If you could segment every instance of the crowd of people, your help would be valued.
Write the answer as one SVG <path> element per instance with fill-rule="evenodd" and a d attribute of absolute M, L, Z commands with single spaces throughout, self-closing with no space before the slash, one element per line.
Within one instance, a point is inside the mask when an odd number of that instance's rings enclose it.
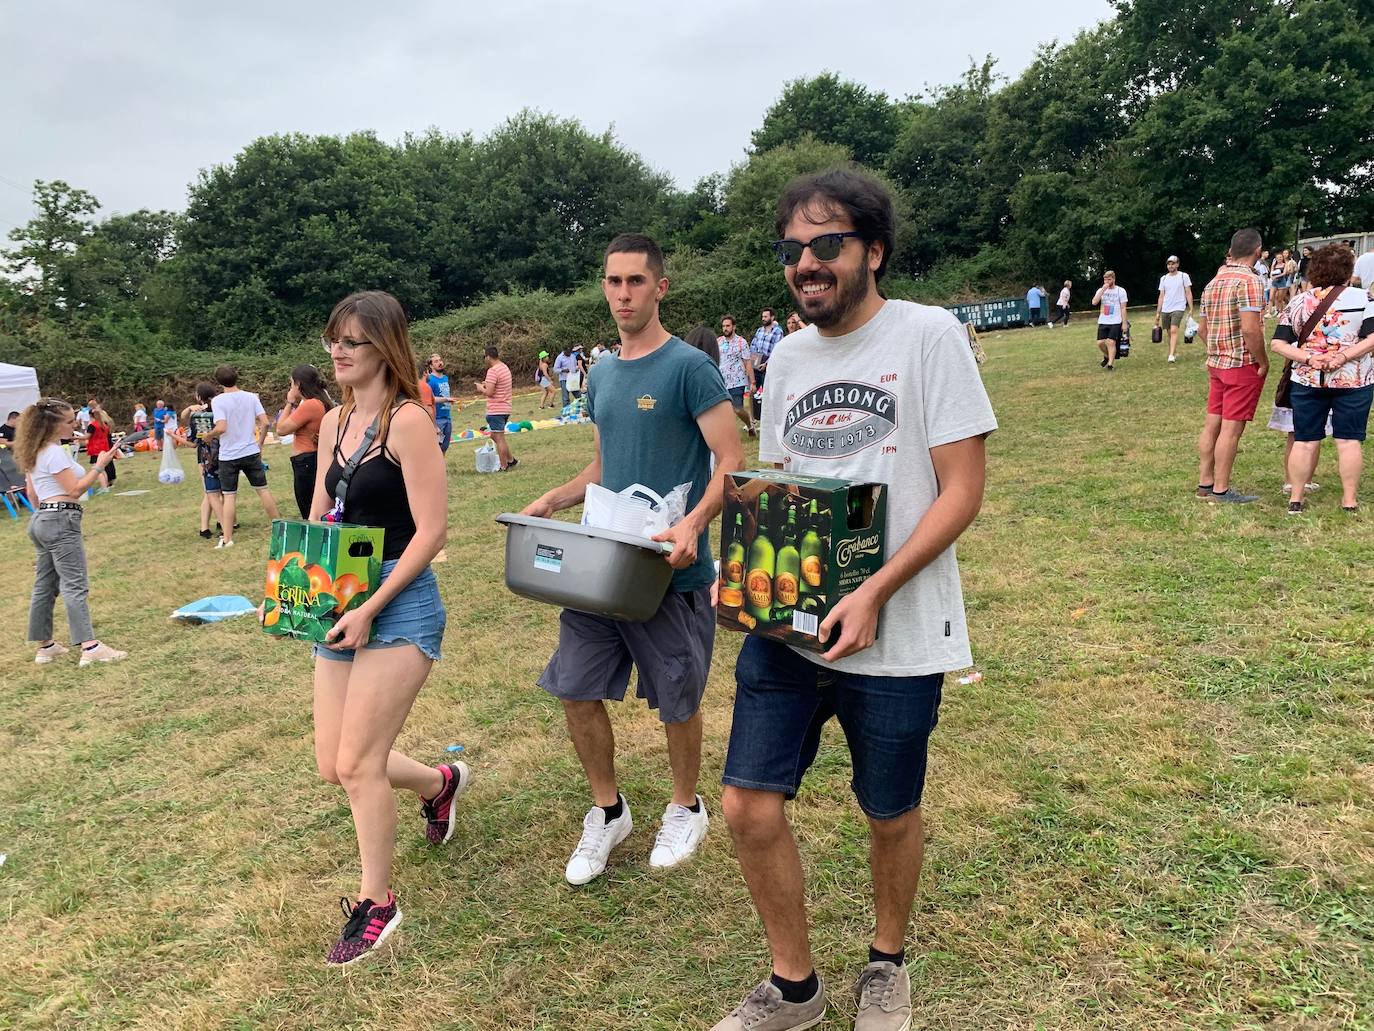
<path fill-rule="evenodd" d="M 670 545 L 671 584 L 656 614 L 641 624 L 564 609 L 557 644 L 537 683 L 560 704 L 590 802 L 562 875 L 575 886 L 597 879 L 634 828 L 606 703 L 624 700 L 633 669 L 639 695 L 663 723 L 671 782 L 648 865 L 669 870 L 694 857 L 711 820 L 701 791 L 702 715 L 716 631 L 716 574 L 708 528 L 723 506 L 727 476 L 745 464 L 739 427 L 759 440 L 759 460 L 792 473 L 888 484 L 888 545 L 881 570 L 835 604 L 819 627 L 824 653 L 804 652 L 752 635 L 740 650 L 720 805 L 771 953 L 771 971 L 714 1030 L 811 1028 L 825 1014 L 828 994 L 812 953 L 799 848 L 786 814 L 832 717 L 841 723 L 852 762 L 854 795 L 868 822 L 875 924 L 858 984 L 857 1030 L 892 1031 L 910 1026 L 912 1002 L 904 949 L 923 859 L 922 791 L 946 673 L 972 664 L 954 545 L 981 508 L 986 440 L 998 426 L 962 326 L 947 310 L 884 298 L 880 288 L 896 240 L 893 199 L 879 181 L 846 168 L 794 179 L 779 199 L 774 250 L 796 309 L 782 326 L 767 307 L 747 341 L 732 314 L 678 337 L 663 327 L 659 309 L 669 290 L 662 251 L 647 235 L 621 234 L 605 250 L 602 289 L 619 334 L 614 344 L 539 353 L 540 407 L 581 402 L 595 429 L 583 470 L 530 501 L 523 513 L 543 518 L 582 504 L 588 487 L 690 487 L 686 517 L 654 539 Z M 357 838 L 361 880 L 326 962 L 342 967 L 369 956 L 403 919 L 392 881 L 399 788 L 416 797 L 429 843 L 450 842 L 473 771 L 463 762 L 424 764 L 392 747 L 441 651 L 447 618 L 432 567 L 449 527 L 445 453 L 452 439 L 453 391 L 440 354 L 417 363 L 400 301 L 376 290 L 339 301 L 320 338 L 341 396 L 335 400 L 315 365 L 294 366 L 282 408 L 270 417 L 258 394 L 239 388 L 237 368 L 221 364 L 179 416 L 160 400 L 140 422 L 171 446 L 183 423 L 202 473 L 201 536 L 218 520 L 218 549 L 233 547 L 238 485 L 245 478 L 270 518 L 279 517 L 262 452 L 269 428 L 292 439 L 292 494 L 302 519 L 337 519 L 383 530 L 380 581 L 361 606 L 347 610 L 313 652 L 314 751 L 319 776 L 345 790 Z M 1337 245 L 1276 259 L 1269 303 L 1282 305 L 1267 346 L 1261 236 L 1248 228 L 1233 235 L 1226 262 L 1201 293 L 1198 332 L 1208 348 L 1209 410 L 1200 441 L 1199 496 L 1222 504 L 1254 501 L 1231 486 L 1230 473 L 1244 425 L 1252 420 L 1273 352 L 1291 365 L 1286 404 L 1290 513 L 1302 513 L 1321 438 L 1335 435 L 1345 510 L 1355 511 L 1361 452 L 1374 384 L 1374 307 L 1350 249 Z M 83 492 L 112 481 L 119 451 L 109 415 L 94 398 L 80 411 L 52 397 L 8 417 L 0 435 L 14 449 L 36 507 L 29 531 L 38 561 L 27 632 L 43 665 L 69 651 L 53 637 L 53 609 L 60 593 L 82 666 L 126 656 L 98 639 L 91 622 L 81 525 Z M 816 453 L 806 432 L 836 387 L 880 391 L 891 400 L 890 430 Z M 518 465 L 504 437 L 513 394 L 510 370 L 491 346 L 477 382 L 503 470 Z M 1191 279 L 1170 255 L 1157 294 L 1154 323 L 1170 333 L 1169 362 L 1194 306 Z M 1102 368 L 1114 368 L 1129 298 L 1109 270 L 1094 294 Z M 90 463 L 84 471 L 64 446 L 84 429 Z M 1067 280 L 1055 322 L 1069 322 Z M 1049 297 L 1037 286 L 1035 321 Z"/>

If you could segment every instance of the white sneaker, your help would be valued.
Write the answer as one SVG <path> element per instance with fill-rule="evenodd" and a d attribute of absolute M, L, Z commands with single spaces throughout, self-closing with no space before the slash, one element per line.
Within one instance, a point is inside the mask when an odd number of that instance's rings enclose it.
<path fill-rule="evenodd" d="M 220 550 L 232 547 L 234 543 L 232 540 L 226 540 L 222 535 L 215 546 L 215 550 Z"/>
<path fill-rule="evenodd" d="M 100 641 L 93 649 L 82 649 L 79 664 L 82 667 L 98 662 L 109 663 L 120 661 L 127 656 L 127 652 L 117 650 Z"/>
<path fill-rule="evenodd" d="M 576 885 L 586 884 L 603 873 L 611 851 L 628 837 L 633 827 L 631 813 L 623 795 L 618 795 L 623 810 L 619 818 L 606 822 L 604 808 L 593 805 L 584 818 L 584 830 L 581 838 L 565 869 L 565 877 L 569 883 Z"/>
<path fill-rule="evenodd" d="M 54 641 L 53 643 L 45 647 L 40 648 L 35 652 L 35 664 L 47 664 L 68 653 L 69 649 Z"/>
<path fill-rule="evenodd" d="M 650 867 L 657 869 L 671 868 L 688 859 L 696 852 L 708 829 L 708 816 L 702 797 L 697 794 L 696 799 L 699 811 L 695 812 L 677 803 L 670 803 L 665 810 L 662 823 L 650 857 Z"/>
<path fill-rule="evenodd" d="M 1175 363 L 1177 359 L 1175 355 L 1169 355 L 1167 359 L 1169 363 Z"/>

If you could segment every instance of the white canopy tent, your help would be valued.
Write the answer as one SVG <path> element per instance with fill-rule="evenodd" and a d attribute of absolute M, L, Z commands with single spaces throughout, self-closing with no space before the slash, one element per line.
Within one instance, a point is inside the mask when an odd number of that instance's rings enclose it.
<path fill-rule="evenodd" d="M 21 411 L 39 399 L 40 395 L 36 371 L 32 368 L 0 363 L 0 423 L 4 420 L 10 411 Z"/>

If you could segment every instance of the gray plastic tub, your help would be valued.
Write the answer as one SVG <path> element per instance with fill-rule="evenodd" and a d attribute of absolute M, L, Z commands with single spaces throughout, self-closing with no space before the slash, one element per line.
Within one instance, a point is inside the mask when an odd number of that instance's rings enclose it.
<path fill-rule="evenodd" d="M 508 513 L 497 516 L 497 521 L 508 527 L 505 557 L 506 584 L 512 592 L 531 599 L 630 622 L 645 622 L 657 612 L 674 573 L 664 558 L 673 546 L 639 536 L 562 521 Z"/>

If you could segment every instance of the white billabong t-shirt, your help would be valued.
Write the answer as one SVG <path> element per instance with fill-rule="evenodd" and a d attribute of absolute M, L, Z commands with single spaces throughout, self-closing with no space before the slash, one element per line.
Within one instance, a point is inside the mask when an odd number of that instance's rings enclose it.
<path fill-rule="evenodd" d="M 948 310 L 890 299 L 867 324 L 842 337 L 822 337 L 814 325 L 782 338 L 771 355 L 763 408 L 769 423 L 760 431 L 760 462 L 781 464 L 786 472 L 888 484 L 886 560 L 906 542 L 939 493 L 930 448 L 993 432 L 997 423 L 962 326 Z M 879 676 L 915 676 L 958 669 L 972 664 L 955 550 L 952 545 L 897 590 L 880 615 L 879 638 L 869 650 L 826 664 L 818 653 L 797 649 L 807 659 L 842 671 Z"/>
<path fill-rule="evenodd" d="M 1158 290 L 1164 294 L 1161 313 L 1167 313 L 1185 311 L 1187 307 L 1185 289 L 1192 286 L 1191 280 L 1188 274 L 1180 271 L 1174 274 L 1166 274 L 1160 278 Z"/>
<path fill-rule="evenodd" d="M 256 417 L 265 412 L 257 394 L 236 389 L 216 395 L 210 403 L 215 421 L 226 421 L 226 429 L 220 438 L 220 460 L 231 460 L 246 457 L 260 452 L 256 434 Z"/>

